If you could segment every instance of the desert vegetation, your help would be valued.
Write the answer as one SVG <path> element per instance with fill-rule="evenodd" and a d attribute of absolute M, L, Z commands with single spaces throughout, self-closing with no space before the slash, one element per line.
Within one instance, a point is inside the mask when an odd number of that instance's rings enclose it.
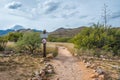
<path fill-rule="evenodd" d="M 47 45 L 47 58 L 44 59 L 43 57 L 42 44 L 41 42 L 40 33 L 36 32 L 23 32 L 25 33 L 17 32 L 12 32 L 4 36 L 1 36 L 0 39 L 0 74 L 1 78 L 0 79 L 5 80 L 25 80 L 30 79 L 35 76 L 36 76 L 36 72 L 40 72 L 45 66 L 44 62 L 45 60 L 49 60 L 49 58 L 53 58 L 53 56 L 57 56 L 57 49 L 56 45 L 52 46 Z"/>
<path fill-rule="evenodd" d="M 97 52 L 96 50 L 98 50 L 98 52 L 105 50 L 104 51 L 112 52 L 111 53 L 111 55 L 115 56 L 119 56 L 120 54 L 120 29 L 114 28 L 112 28 L 108 26 L 109 27 L 104 27 L 103 25 L 99 24 L 94 24 L 93 26 L 83 29 L 79 34 L 75 36 L 72 40 L 75 45 L 76 48 L 79 49 L 90 49 L 88 50 L 92 49 L 96 51 L 92 54 L 99 56 L 102 54 L 98 53 L 95 52 Z M 110 54 L 109 52 L 108 55 Z M 107 55 L 106 53 L 105 55 Z"/>

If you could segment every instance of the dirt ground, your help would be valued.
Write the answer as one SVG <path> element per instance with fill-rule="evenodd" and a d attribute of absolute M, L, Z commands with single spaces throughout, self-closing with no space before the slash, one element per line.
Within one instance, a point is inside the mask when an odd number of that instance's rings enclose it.
<path fill-rule="evenodd" d="M 85 68 L 85 67 L 84 63 L 80 62 L 76 57 L 72 56 L 72 54 L 66 49 L 68 48 L 63 47 L 59 47 L 58 50 L 58 56 L 54 59 L 51 61 L 51 65 L 52 63 L 55 68 L 56 75 L 53 77 L 52 76 L 52 80 L 92 80 L 90 77 L 90 76 L 93 72 L 93 70 Z"/>
<path fill-rule="evenodd" d="M 12 56 L 0 57 L 0 80 L 27 80 L 32 77 L 33 73 L 36 71 L 40 70 L 42 68 L 43 64 L 40 63 L 41 58 L 38 56 L 36 56 L 32 55 L 34 56 L 29 55 L 25 54 L 27 55 Z"/>
<path fill-rule="evenodd" d="M 37 55 L 17 55 L 19 56 L 15 55 L 17 56 L 11 56 L 1 57 L 0 55 L 0 80 L 28 80 L 34 74 L 32 73 L 41 69 L 43 65 L 43 63 L 40 63 L 41 59 L 39 54 L 39 56 Z M 71 54 L 70 51 L 71 47 L 69 50 L 67 48 L 60 46 L 58 48 L 58 56 L 53 59 L 52 59 L 50 63 L 54 66 L 56 74 L 52 76 L 50 80 L 93 80 L 93 79 L 89 77 L 94 74 L 94 70 L 89 68 L 86 68 L 84 63 L 82 62 Z M 117 67 L 114 65 L 120 65 L 120 60 L 115 61 L 111 60 L 113 61 L 108 60 L 107 62 L 105 59 L 103 63 L 103 60 L 94 60 L 94 62 L 98 63 L 98 62 L 106 68 L 106 70 L 110 70 L 109 71 L 113 77 L 117 76 L 116 70 L 107 64 L 112 64 L 113 67 Z M 54 49 L 56 46 L 57 45 L 58 47 L 58 43 L 49 43 L 48 45 L 50 46 L 50 50 L 54 51 Z M 113 80 L 117 80 L 115 79 L 110 79 Z M 71 45 L 66 44 L 69 46 Z"/>

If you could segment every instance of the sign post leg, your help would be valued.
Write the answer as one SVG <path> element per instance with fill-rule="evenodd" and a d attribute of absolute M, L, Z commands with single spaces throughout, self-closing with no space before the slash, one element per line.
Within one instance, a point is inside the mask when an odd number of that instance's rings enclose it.
<path fill-rule="evenodd" d="M 46 44 L 47 43 L 43 44 L 43 57 L 46 57 Z"/>

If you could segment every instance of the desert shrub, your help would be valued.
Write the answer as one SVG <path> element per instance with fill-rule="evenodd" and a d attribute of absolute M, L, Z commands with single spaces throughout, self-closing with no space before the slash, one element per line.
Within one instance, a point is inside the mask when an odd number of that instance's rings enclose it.
<path fill-rule="evenodd" d="M 108 43 L 108 46 L 111 47 L 109 48 L 113 50 L 114 54 L 112 55 L 119 55 L 120 57 L 120 28 L 119 30 L 115 29 L 117 30 L 112 30 L 113 32 L 113 40 Z"/>
<path fill-rule="evenodd" d="M 8 40 L 13 42 L 17 42 L 23 35 L 23 33 L 17 32 L 12 32 L 8 34 Z"/>
<path fill-rule="evenodd" d="M 17 43 L 18 49 L 19 49 L 23 51 L 27 51 L 33 54 L 36 49 L 39 48 L 40 48 L 41 42 L 40 33 L 34 32 L 27 32 L 25 33 L 24 33 L 22 38 L 20 40 L 19 39 Z"/>
<path fill-rule="evenodd" d="M 8 37 L 7 36 L 3 36 L 1 37 L 0 38 L 0 51 L 4 51 L 8 41 Z"/>
<path fill-rule="evenodd" d="M 85 28 L 77 35 L 71 40 L 75 45 L 76 48 L 79 49 L 83 48 L 84 49 L 95 49 L 93 50 L 98 49 L 109 51 L 113 50 L 111 51 L 113 51 L 113 55 L 119 55 L 120 53 L 120 29 L 114 29 L 109 27 L 105 27 L 102 25 L 98 24 L 94 24 L 93 26 L 86 28 Z M 97 56 L 101 55 L 97 52 L 98 50 L 95 51 L 94 54 L 95 55 L 99 55 Z"/>

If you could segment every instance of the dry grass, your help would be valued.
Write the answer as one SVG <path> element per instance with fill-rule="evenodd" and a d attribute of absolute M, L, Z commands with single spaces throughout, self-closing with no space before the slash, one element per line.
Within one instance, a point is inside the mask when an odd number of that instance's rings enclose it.
<path fill-rule="evenodd" d="M 40 56 L 29 55 L 25 54 L 20 54 L 22 55 L 15 55 L 7 57 L 0 57 L 0 80 L 26 80 L 31 77 L 34 71 L 39 70 L 41 70 L 39 69 L 43 67 L 41 66 L 45 66 L 41 63 L 40 62 L 41 59 Z"/>

